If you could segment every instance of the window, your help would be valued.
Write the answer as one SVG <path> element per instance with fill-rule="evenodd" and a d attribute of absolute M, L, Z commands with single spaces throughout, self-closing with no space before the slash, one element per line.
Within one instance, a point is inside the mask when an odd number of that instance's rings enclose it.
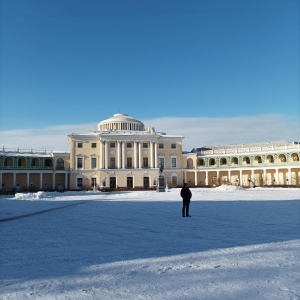
<path fill-rule="evenodd" d="M 91 159 L 91 168 L 93 169 L 97 168 L 97 158 L 93 157 Z"/>
<path fill-rule="evenodd" d="M 115 142 L 110 142 L 110 148 L 115 148 Z"/>
<path fill-rule="evenodd" d="M 83 144 L 82 143 L 78 143 L 77 146 L 78 148 L 82 148 L 83 146 Z"/>
<path fill-rule="evenodd" d="M 143 143 L 143 148 L 148 148 L 148 143 Z"/>
<path fill-rule="evenodd" d="M 128 142 L 130 143 L 127 143 L 127 148 L 132 148 L 132 143 Z"/>
<path fill-rule="evenodd" d="M 164 144 L 160 143 L 159 145 L 159 149 L 163 149 L 164 148 Z"/>
<path fill-rule="evenodd" d="M 115 157 L 110 157 L 110 167 L 111 169 L 115 169 Z"/>
<path fill-rule="evenodd" d="M 77 168 L 83 168 L 83 158 L 81 157 L 77 157 Z"/>
<path fill-rule="evenodd" d="M 176 149 L 176 144 L 171 144 L 171 149 Z"/>
<path fill-rule="evenodd" d="M 144 157 L 143 160 L 143 166 L 144 168 L 148 168 L 148 157 Z"/>
<path fill-rule="evenodd" d="M 172 168 L 176 168 L 177 166 L 177 161 L 176 157 L 172 157 L 171 160 L 171 164 Z"/>
<path fill-rule="evenodd" d="M 46 159 L 44 163 L 45 167 L 52 167 L 52 160 L 50 159 Z"/>
<path fill-rule="evenodd" d="M 237 165 L 238 163 L 238 158 L 237 157 L 233 157 L 231 161 L 231 163 Z"/>
<path fill-rule="evenodd" d="M 227 162 L 226 158 L 221 158 L 220 163 L 220 165 L 226 165 L 227 163 Z"/>
<path fill-rule="evenodd" d="M 164 162 L 164 157 L 159 157 L 159 165 L 162 165 L 164 168 L 165 163 Z"/>
<path fill-rule="evenodd" d="M 77 187 L 81 188 L 83 185 L 83 178 L 79 177 L 81 178 L 77 178 Z"/>
<path fill-rule="evenodd" d="M 64 168 L 64 160 L 61 158 L 59 158 L 56 163 L 56 166 L 58 170 L 63 170 Z"/>
<path fill-rule="evenodd" d="M 91 146 L 93 148 L 97 148 L 97 143 L 92 143 Z"/>
<path fill-rule="evenodd" d="M 210 166 L 215 165 L 215 160 L 216 159 L 212 158 L 209 160 L 209 164 Z"/>
<path fill-rule="evenodd" d="M 127 157 L 127 168 L 132 168 L 132 157 Z"/>
<path fill-rule="evenodd" d="M 200 158 L 198 158 L 197 161 L 198 166 L 204 166 L 205 164 L 205 163 L 204 159 Z"/>

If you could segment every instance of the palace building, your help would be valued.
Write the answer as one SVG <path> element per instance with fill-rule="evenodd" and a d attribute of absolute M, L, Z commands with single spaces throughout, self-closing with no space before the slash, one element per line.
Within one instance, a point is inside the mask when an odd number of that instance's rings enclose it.
<path fill-rule="evenodd" d="M 145 128 L 143 123 L 125 114 L 116 114 L 110 118 L 102 121 L 88 133 L 73 133 L 68 136 L 70 152 L 21 150 L 4 148 L 0 150 L 0 185 L 2 192 L 19 191 L 55 190 L 106 189 L 112 190 L 121 189 L 149 189 L 158 187 L 159 165 L 163 166 L 163 175 L 168 188 L 179 187 L 185 182 L 194 187 L 210 187 L 226 184 L 240 185 L 245 187 L 260 186 L 300 186 L 300 148 L 298 142 L 289 142 L 285 141 L 250 144 L 211 146 L 196 148 L 189 152 L 183 151 L 183 137 L 155 131 L 152 127 Z"/>

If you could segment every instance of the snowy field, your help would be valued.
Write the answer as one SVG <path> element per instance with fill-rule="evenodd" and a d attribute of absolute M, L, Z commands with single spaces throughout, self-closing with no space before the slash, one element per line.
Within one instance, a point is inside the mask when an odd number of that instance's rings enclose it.
<path fill-rule="evenodd" d="M 172 189 L 162 194 L 154 191 L 106 193 L 100 192 L 81 192 L 18 194 L 14 196 L 0 196 L 0 299 L 99 299 L 103 300 L 118 299 L 276 299 L 300 299 L 300 189 L 261 188 L 243 189 L 226 186 L 214 189 L 192 189 L 193 196 L 190 210 L 191 218 L 181 218 L 181 208 L 180 189 Z"/>

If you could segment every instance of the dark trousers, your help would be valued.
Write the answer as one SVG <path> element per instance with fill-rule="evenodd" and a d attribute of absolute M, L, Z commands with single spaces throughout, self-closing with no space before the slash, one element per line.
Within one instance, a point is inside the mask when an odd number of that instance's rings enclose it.
<path fill-rule="evenodd" d="M 189 214 L 189 209 L 190 201 L 183 201 L 182 214 L 182 216 L 188 216 Z"/>

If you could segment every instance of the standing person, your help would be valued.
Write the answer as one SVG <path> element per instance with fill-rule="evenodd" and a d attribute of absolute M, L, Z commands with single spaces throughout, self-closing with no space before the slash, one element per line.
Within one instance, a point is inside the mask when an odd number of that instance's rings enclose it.
<path fill-rule="evenodd" d="M 182 215 L 182 217 L 190 217 L 189 212 L 189 207 L 192 196 L 192 194 L 186 183 L 184 183 L 184 185 L 182 189 L 181 190 L 180 194 L 183 200 Z"/>

